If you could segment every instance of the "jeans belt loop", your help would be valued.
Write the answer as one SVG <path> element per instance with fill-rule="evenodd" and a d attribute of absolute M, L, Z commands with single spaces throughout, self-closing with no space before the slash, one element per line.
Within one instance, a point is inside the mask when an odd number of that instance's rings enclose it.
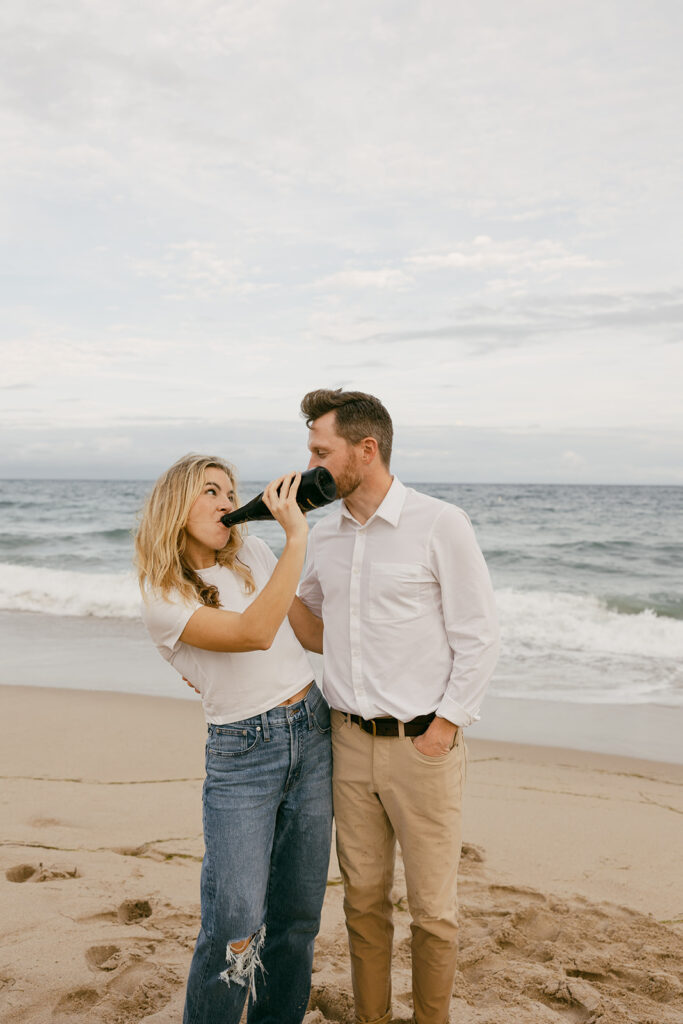
<path fill-rule="evenodd" d="M 263 736 L 265 742 L 270 742 L 270 733 L 268 721 L 268 716 L 266 711 L 260 715 L 261 719 Z"/>
<path fill-rule="evenodd" d="M 310 689 L 308 694 L 307 693 L 303 700 L 303 703 L 306 711 L 308 724 L 308 730 L 311 731 L 314 725 L 313 718 L 313 714 L 310 706 L 309 699 Z"/>

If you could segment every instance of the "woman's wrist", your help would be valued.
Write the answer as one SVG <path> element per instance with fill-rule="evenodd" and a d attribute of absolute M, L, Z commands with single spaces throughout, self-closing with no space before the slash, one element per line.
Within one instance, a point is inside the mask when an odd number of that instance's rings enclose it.
<path fill-rule="evenodd" d="M 307 541 L 307 532 L 300 533 L 302 534 L 286 535 L 285 550 L 297 551 L 302 550 L 305 552 Z"/>

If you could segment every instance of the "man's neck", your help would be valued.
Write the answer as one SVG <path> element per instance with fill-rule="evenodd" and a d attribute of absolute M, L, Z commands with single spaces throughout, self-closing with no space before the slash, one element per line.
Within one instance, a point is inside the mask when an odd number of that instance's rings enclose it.
<path fill-rule="evenodd" d="M 346 507 L 356 521 L 364 525 L 378 509 L 389 490 L 393 481 L 393 477 L 387 470 L 383 472 L 365 480 L 349 495 L 344 500 Z"/>

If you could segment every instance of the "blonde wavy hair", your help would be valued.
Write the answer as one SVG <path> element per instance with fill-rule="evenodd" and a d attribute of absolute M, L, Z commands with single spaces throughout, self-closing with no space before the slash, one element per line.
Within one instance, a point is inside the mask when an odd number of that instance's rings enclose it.
<path fill-rule="evenodd" d="M 190 566 L 185 557 L 186 537 L 185 528 L 191 508 L 203 490 L 205 482 L 205 470 L 211 467 L 221 469 L 229 478 L 235 490 L 235 508 L 239 505 L 236 489 L 236 475 L 234 467 L 222 458 L 195 454 L 188 454 L 179 459 L 157 480 L 143 507 L 135 537 L 135 562 L 139 584 L 144 600 L 151 594 L 166 596 L 172 591 L 176 591 L 187 600 L 197 599 L 205 606 L 218 607 L 220 603 L 217 588 L 204 582 L 199 574 Z M 232 570 L 241 578 L 246 593 L 254 593 L 255 584 L 251 571 L 238 557 L 244 526 L 232 527 L 227 545 L 216 552 L 216 562 Z"/>

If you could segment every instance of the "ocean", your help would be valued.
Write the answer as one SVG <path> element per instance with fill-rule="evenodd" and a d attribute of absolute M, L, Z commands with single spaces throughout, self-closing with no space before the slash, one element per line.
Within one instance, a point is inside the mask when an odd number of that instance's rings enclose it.
<path fill-rule="evenodd" d="M 683 487 L 543 485 L 417 484 L 415 488 L 464 508 L 472 520 L 493 579 L 500 614 L 503 642 L 501 659 L 491 687 L 492 696 L 589 704 L 650 704 L 683 708 Z M 150 483 L 145 481 L 39 480 L 1 480 L 0 485 L 0 610 L 39 613 L 52 619 L 88 616 L 91 620 L 129 621 L 139 617 L 139 597 L 131 568 L 132 530 Z M 282 534 L 276 523 L 256 523 L 249 526 L 279 554 Z M 262 490 L 265 482 L 253 481 L 240 485 L 242 502 Z M 310 514 L 312 522 L 328 513 L 324 509 Z"/>

